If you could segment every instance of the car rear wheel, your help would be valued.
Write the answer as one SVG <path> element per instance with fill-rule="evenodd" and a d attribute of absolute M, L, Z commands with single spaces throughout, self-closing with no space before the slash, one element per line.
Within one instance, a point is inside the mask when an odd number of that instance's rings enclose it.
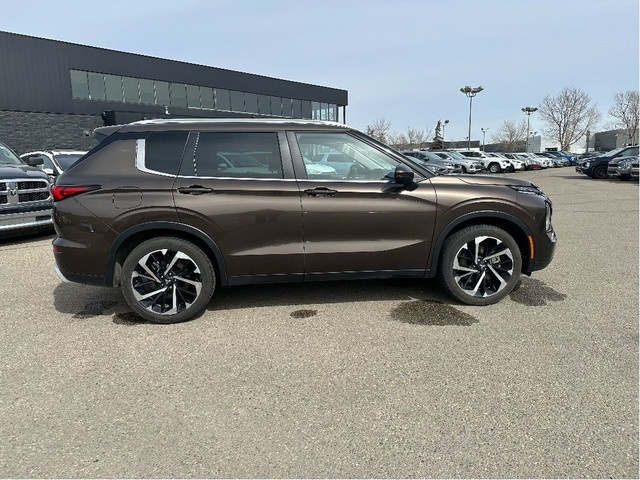
<path fill-rule="evenodd" d="M 460 230 L 447 238 L 441 256 L 438 277 L 443 289 L 451 296 L 464 303 L 471 305 L 489 305 L 497 302 L 510 293 L 519 280 L 522 263 L 520 250 L 515 240 L 505 231 L 492 225 L 477 225 Z"/>
<path fill-rule="evenodd" d="M 491 163 L 489 166 L 489 172 L 494 173 L 499 173 L 501 170 L 500 165 L 496 163 Z"/>
<path fill-rule="evenodd" d="M 599 166 L 594 169 L 593 172 L 593 177 L 597 179 L 603 179 L 607 178 L 607 167 L 603 165 L 604 166 Z"/>
<path fill-rule="evenodd" d="M 209 258 L 201 249 L 189 241 L 173 237 L 160 237 L 144 242 L 132 250 L 123 264 L 121 282 L 121 288 L 126 302 L 140 317 L 155 323 L 176 323 L 191 319 L 202 313 L 210 301 L 216 286 L 215 271 Z"/>

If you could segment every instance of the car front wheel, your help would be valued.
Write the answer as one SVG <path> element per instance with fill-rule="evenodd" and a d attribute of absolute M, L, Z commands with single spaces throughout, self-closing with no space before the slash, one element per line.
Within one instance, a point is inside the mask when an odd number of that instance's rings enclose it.
<path fill-rule="evenodd" d="M 489 305 L 497 302 L 510 293 L 519 280 L 522 263 L 521 255 L 517 242 L 505 231 L 492 225 L 477 225 L 460 230 L 447 238 L 441 256 L 438 277 L 442 286 L 447 293 L 461 302 L 471 305 Z"/>
<path fill-rule="evenodd" d="M 496 163 L 493 163 L 489 165 L 489 172 L 494 173 L 499 173 L 501 170 L 500 165 Z"/>
<path fill-rule="evenodd" d="M 140 317 L 155 323 L 176 323 L 191 319 L 203 312 L 212 297 L 216 284 L 215 271 L 209 258 L 199 247 L 184 239 L 172 237 L 158 237 L 144 242 L 132 250 L 122 266 L 121 288 L 126 302 Z"/>
<path fill-rule="evenodd" d="M 597 179 L 603 179 L 607 178 L 608 174 L 607 173 L 607 167 L 605 166 L 598 166 L 600 167 L 596 167 L 593 171 L 593 177 Z"/>

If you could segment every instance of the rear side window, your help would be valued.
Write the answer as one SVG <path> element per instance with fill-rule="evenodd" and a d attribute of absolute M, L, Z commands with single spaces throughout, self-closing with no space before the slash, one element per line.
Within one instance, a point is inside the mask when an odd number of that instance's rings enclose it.
<path fill-rule="evenodd" d="M 207 132 L 200 133 L 194 159 L 195 172 L 196 176 L 205 177 L 267 178 L 283 179 L 283 171 L 277 133 L 270 133 Z"/>
<path fill-rule="evenodd" d="M 188 132 L 154 132 L 149 135 L 145 142 L 145 167 L 151 170 L 168 174 L 177 175 L 183 154 L 188 134 Z"/>

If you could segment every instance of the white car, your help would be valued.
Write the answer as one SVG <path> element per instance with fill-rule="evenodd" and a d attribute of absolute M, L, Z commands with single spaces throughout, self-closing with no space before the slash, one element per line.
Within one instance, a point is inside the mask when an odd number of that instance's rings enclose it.
<path fill-rule="evenodd" d="M 499 173 L 505 171 L 510 171 L 513 167 L 510 161 L 504 158 L 490 156 L 484 152 L 478 151 L 460 151 L 461 154 L 469 158 L 480 161 L 483 167 L 491 173 Z"/>
<path fill-rule="evenodd" d="M 512 158 L 507 158 L 504 154 L 492 152 L 487 154 L 494 158 L 500 158 L 506 160 L 510 162 L 512 167 L 510 170 L 513 171 L 521 171 L 526 169 L 526 163 L 520 159 Z"/>
<path fill-rule="evenodd" d="M 40 151 L 32 151 L 19 156 L 20 158 L 25 161 L 42 157 L 43 163 L 38 167 L 48 174 L 52 183 L 58 175 L 75 163 L 76 161 L 87 153 L 86 151 L 72 150 L 44 150 Z"/>

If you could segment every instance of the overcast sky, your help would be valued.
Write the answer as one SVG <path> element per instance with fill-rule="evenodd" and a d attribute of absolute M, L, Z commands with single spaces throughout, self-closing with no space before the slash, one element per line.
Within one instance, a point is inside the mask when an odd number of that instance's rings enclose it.
<path fill-rule="evenodd" d="M 588 93 L 603 114 L 602 126 L 608 122 L 606 113 L 616 92 L 639 89 L 638 0 L 368 0 L 364 1 L 244 0 L 111 0 L 106 2 L 65 0 L 48 1 L 0 0 L 0 30 L 230 69 L 349 90 L 347 123 L 361 130 L 380 116 L 390 121 L 397 132 L 410 127 L 433 129 L 438 119 L 451 121 L 445 130 L 446 140 L 463 140 L 467 134 L 469 100 L 458 90 L 465 85 L 485 87 L 474 100 L 472 139 L 481 139 L 480 127 L 489 128 L 486 142 L 505 120 L 525 119 L 521 107 L 538 105 L 546 94 L 556 95 L 565 86 L 577 87 Z M 542 126 L 534 113 L 531 130 L 541 131 Z"/>

